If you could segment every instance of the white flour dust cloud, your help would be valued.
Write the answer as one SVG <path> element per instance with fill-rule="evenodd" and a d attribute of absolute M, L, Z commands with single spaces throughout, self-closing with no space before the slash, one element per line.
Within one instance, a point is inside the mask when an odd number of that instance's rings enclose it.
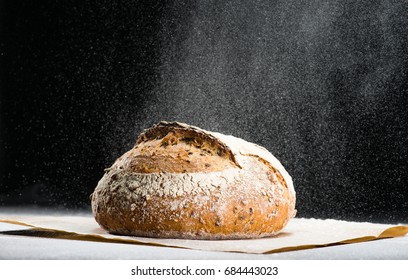
<path fill-rule="evenodd" d="M 407 36 L 402 34 L 402 30 L 407 30 L 407 5 L 401 1 L 393 5 L 385 1 L 238 1 L 200 1 L 195 4 L 173 1 L 160 20 L 160 57 L 155 86 L 147 95 L 148 99 L 142 111 L 143 118 L 134 118 L 135 135 L 143 128 L 161 120 L 178 120 L 211 130 L 238 136 L 266 147 L 282 161 L 293 176 L 298 196 L 299 215 L 358 219 L 363 216 L 397 219 L 400 207 L 407 210 L 407 202 L 399 198 L 399 204 L 386 210 L 382 206 L 394 190 L 401 198 L 408 195 L 401 192 L 397 182 L 408 176 L 390 157 L 398 157 L 398 161 L 408 160 L 407 141 L 407 111 L 397 103 L 405 103 L 408 52 L 402 48 L 407 45 Z M 390 183 L 388 176 L 394 178 Z"/>

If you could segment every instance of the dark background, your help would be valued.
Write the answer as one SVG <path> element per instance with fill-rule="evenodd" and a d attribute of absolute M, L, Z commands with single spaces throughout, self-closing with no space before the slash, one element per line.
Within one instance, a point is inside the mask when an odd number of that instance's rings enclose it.
<path fill-rule="evenodd" d="M 298 216 L 389 222 L 408 222 L 408 3 L 404 1 L 265 1 L 97 1 L 91 4 L 78 1 L 1 1 L 0 69 L 1 73 L 0 122 L 0 206 L 28 206 L 33 205 L 63 209 L 90 209 L 88 197 L 103 174 L 103 169 L 111 165 L 116 158 L 132 147 L 141 130 L 161 120 L 179 120 L 207 129 L 237 136 L 264 146 L 280 159 L 294 179 L 297 196 Z"/>

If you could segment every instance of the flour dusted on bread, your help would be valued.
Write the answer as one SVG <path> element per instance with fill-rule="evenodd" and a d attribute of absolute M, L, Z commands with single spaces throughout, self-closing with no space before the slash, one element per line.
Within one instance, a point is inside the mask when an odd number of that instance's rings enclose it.
<path fill-rule="evenodd" d="M 256 238 L 276 235 L 296 213 L 295 206 L 295 193 L 291 177 L 277 159 L 264 148 L 235 137 L 207 131 L 178 122 L 161 122 L 141 133 L 135 146 L 115 161 L 112 167 L 108 168 L 92 195 L 92 208 L 96 221 L 110 233 L 164 238 L 221 239 Z"/>

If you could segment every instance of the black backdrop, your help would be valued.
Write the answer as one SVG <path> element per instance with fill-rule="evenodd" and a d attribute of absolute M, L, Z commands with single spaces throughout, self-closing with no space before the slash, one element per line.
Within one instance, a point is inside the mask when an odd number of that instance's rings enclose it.
<path fill-rule="evenodd" d="M 80 208 L 89 209 L 88 197 L 106 168 L 120 155 L 131 147 L 141 130 L 161 120 L 179 120 L 207 129 L 237 136 L 264 146 L 280 159 L 294 179 L 298 200 L 298 216 L 393 222 L 408 221 L 408 3 L 404 1 L 258 1 L 98 1 L 91 4 L 80 1 L 2 1 L 0 8 L 1 17 L 0 180 L 0 206 L 36 205 L 71 209 Z"/>

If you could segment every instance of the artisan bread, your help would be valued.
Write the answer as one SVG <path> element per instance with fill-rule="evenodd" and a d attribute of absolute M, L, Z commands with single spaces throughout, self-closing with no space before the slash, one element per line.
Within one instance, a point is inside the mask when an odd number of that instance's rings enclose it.
<path fill-rule="evenodd" d="M 295 214 L 295 193 L 291 177 L 277 159 L 264 148 L 235 137 L 207 131 L 200 128 L 177 122 L 160 122 L 142 133 L 138 138 L 135 146 L 115 161 L 111 167 L 106 169 L 104 174 L 91 197 L 93 213 L 97 222 L 106 230 L 114 234 L 164 238 L 215 239 L 237 239 L 273 236 L 281 230 Z"/>

